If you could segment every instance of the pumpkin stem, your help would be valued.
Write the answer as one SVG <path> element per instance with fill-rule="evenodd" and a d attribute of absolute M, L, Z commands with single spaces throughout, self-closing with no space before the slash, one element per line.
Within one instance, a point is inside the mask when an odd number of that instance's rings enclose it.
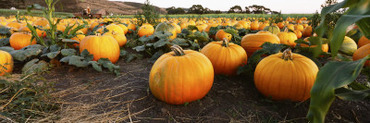
<path fill-rule="evenodd" d="M 181 56 L 185 55 L 185 54 L 182 48 L 178 45 L 174 45 L 170 47 L 173 52 L 175 52 L 175 56 Z"/>
<path fill-rule="evenodd" d="M 223 38 L 222 45 L 222 46 L 227 47 L 229 46 L 229 40 L 228 42 L 227 38 Z"/>
<path fill-rule="evenodd" d="M 283 52 L 282 59 L 287 60 L 292 60 L 293 58 L 293 53 L 292 53 L 290 48 L 287 49 Z"/>

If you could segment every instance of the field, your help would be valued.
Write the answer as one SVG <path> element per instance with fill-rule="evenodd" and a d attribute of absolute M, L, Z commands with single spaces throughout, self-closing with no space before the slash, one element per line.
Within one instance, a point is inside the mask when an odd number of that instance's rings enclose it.
<path fill-rule="evenodd" d="M 370 97 L 370 60 L 369 20 L 368 13 L 361 13 L 368 1 L 348 3 L 355 12 L 331 13 L 344 6 L 344 3 L 329 7 L 319 14 L 284 14 L 280 15 L 258 14 L 210 14 L 158 15 L 149 9 L 143 8 L 142 16 L 128 15 L 87 19 L 70 18 L 71 13 L 54 13 L 52 0 L 47 0 L 48 9 L 42 10 L 32 10 L 32 14 L 25 15 L 23 10 L 17 15 L 17 11 L 1 10 L 0 27 L 0 122 L 175 122 L 245 122 L 260 123 L 311 122 L 315 123 L 370 122 Z"/>
<path fill-rule="evenodd" d="M 18 11 L 19 11 L 19 14 L 22 15 L 26 15 L 27 11 L 27 10 L 14 10 L 4 9 L 0 9 L 0 15 L 3 16 L 12 16 L 16 15 Z M 56 12 L 55 11 L 55 16 L 58 17 L 72 17 L 75 16 L 71 13 L 57 12 Z M 37 16 L 39 17 L 43 16 L 43 11 L 37 10 L 33 10 L 32 12 L 27 15 L 33 16 Z"/>

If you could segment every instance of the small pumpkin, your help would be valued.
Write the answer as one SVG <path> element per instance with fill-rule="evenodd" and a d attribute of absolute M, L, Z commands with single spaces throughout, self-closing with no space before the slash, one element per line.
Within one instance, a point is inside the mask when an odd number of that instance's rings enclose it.
<path fill-rule="evenodd" d="M 222 29 L 221 29 L 219 30 L 218 30 L 215 36 L 216 39 L 214 40 L 223 40 L 225 38 L 230 41 L 232 39 L 232 35 L 231 34 L 226 32 Z"/>
<path fill-rule="evenodd" d="M 31 42 L 32 36 L 32 35 L 27 32 L 18 32 L 14 33 L 10 36 L 9 41 L 11 47 L 12 47 L 16 50 L 18 50 L 30 45 L 33 45 L 37 43 L 35 38 Z"/>
<path fill-rule="evenodd" d="M 262 30 L 267 31 L 268 31 L 272 33 L 272 34 L 276 34 L 280 32 L 280 28 L 277 26 L 267 26 Z"/>
<path fill-rule="evenodd" d="M 128 29 L 127 26 L 126 26 L 123 24 L 118 24 L 118 26 L 120 26 L 124 32 L 124 34 L 127 34 L 128 33 Z"/>
<path fill-rule="evenodd" d="M 162 56 L 154 63 L 150 72 L 149 81 L 149 85 L 151 93 L 158 99 L 167 103 L 172 104 L 182 104 L 193 101 L 198 100 L 202 98 L 208 93 L 212 86 L 214 78 L 214 72 L 212 64 L 210 60 L 204 55 L 196 51 L 190 50 L 182 50 L 180 46 L 175 45 L 170 48 L 174 51 L 162 55 Z"/>
<path fill-rule="evenodd" d="M 124 33 L 123 29 L 119 26 L 115 24 L 111 24 L 105 27 L 105 28 L 110 31 L 107 32 L 112 33 L 114 31 L 116 33 L 120 34 L 124 34 Z"/>
<path fill-rule="evenodd" d="M 130 31 L 130 29 L 134 31 L 136 31 L 136 25 L 134 24 L 130 24 L 132 23 L 128 24 L 127 29 L 128 27 L 128 33 L 132 33 L 132 31 Z"/>
<path fill-rule="evenodd" d="M 1 76 L 7 73 L 11 73 L 13 69 L 14 65 L 13 67 L 14 64 L 12 56 L 7 52 L 0 50 L 0 76 Z"/>
<path fill-rule="evenodd" d="M 238 45 L 233 43 L 229 43 L 229 42 L 226 38 L 222 41 L 211 42 L 206 45 L 206 47 L 205 45 L 201 51 L 205 56 L 207 56 L 210 61 L 211 61 L 216 74 L 232 75 L 236 75 L 237 69 L 240 65 L 246 64 L 247 60 L 247 55 L 245 51 L 242 47 Z"/>
<path fill-rule="evenodd" d="M 241 41 L 241 45 L 245 50 L 246 51 L 248 56 L 251 56 L 256 50 L 263 49 L 260 47 L 263 43 L 267 42 L 279 44 L 280 43 L 280 39 L 275 35 L 269 32 L 265 31 L 261 31 L 255 34 L 248 34 L 243 37 Z"/>
<path fill-rule="evenodd" d="M 307 26 L 303 31 L 302 35 L 305 37 L 310 37 L 312 34 L 312 27 L 311 26 Z"/>
<path fill-rule="evenodd" d="M 283 22 L 280 22 L 276 25 L 281 29 L 283 29 L 285 25 L 284 24 Z"/>
<path fill-rule="evenodd" d="M 124 46 L 127 42 L 127 38 L 126 38 L 125 34 L 121 33 L 115 33 L 114 31 L 111 33 L 108 32 L 103 35 L 111 36 L 117 41 L 120 47 Z"/>
<path fill-rule="evenodd" d="M 154 28 L 151 24 L 147 23 L 144 24 L 139 28 L 138 33 L 139 37 L 148 36 L 152 35 L 154 32 Z"/>
<path fill-rule="evenodd" d="M 368 55 L 370 55 L 370 43 L 367 44 L 359 48 L 354 52 L 353 57 L 352 57 L 354 61 L 361 59 L 367 56 Z M 370 60 L 367 60 L 365 64 L 365 66 L 370 67 Z"/>
<path fill-rule="evenodd" d="M 370 39 L 368 39 L 364 36 L 363 36 L 359 39 L 358 43 L 358 47 L 361 47 L 365 45 L 370 43 Z"/>
<path fill-rule="evenodd" d="M 253 30 L 258 30 L 260 23 L 259 25 L 258 21 L 255 21 L 250 24 L 250 29 Z"/>
<path fill-rule="evenodd" d="M 99 32 L 97 35 L 91 35 L 84 38 L 80 43 L 80 52 L 81 52 L 86 49 L 89 53 L 93 55 L 94 58 L 92 59 L 95 61 L 99 60 L 101 58 L 107 58 L 113 63 L 117 62 L 119 58 L 120 52 L 120 48 L 118 42 L 111 36 L 100 36 Z"/>
<path fill-rule="evenodd" d="M 345 36 L 342 44 L 340 48 L 339 47 L 339 51 L 345 54 L 349 55 L 353 55 L 353 54 L 357 49 L 358 48 L 356 42 L 352 39 L 349 37 Z"/>
<path fill-rule="evenodd" d="M 280 41 L 281 44 L 285 44 L 289 45 L 293 47 L 296 45 L 295 40 L 297 40 L 297 37 L 295 33 L 291 32 L 290 32 L 284 31 L 286 32 L 281 32 L 276 35 L 279 37 Z"/>
<path fill-rule="evenodd" d="M 319 70 L 316 64 L 310 59 L 302 55 L 291 52 L 289 48 L 282 53 L 279 53 L 271 55 L 261 60 L 257 65 L 254 75 L 254 81 L 255 85 L 259 92 L 260 92 L 267 97 L 270 97 L 275 100 L 305 101 L 310 97 L 310 91 L 315 81 L 317 72 Z"/>
<path fill-rule="evenodd" d="M 79 42 L 80 42 L 86 37 L 83 33 L 82 31 L 77 31 L 76 33 L 78 34 L 74 37 L 70 39 L 75 40 Z M 76 47 L 80 45 L 77 43 L 72 44 L 75 46 L 73 47 Z"/>
<path fill-rule="evenodd" d="M 302 37 L 302 32 L 298 30 L 294 30 L 294 32 L 296 35 L 298 39 Z"/>

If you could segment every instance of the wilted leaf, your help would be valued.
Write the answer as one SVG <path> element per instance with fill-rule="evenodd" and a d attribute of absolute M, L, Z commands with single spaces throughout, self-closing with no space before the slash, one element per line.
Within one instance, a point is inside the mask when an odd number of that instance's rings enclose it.
<path fill-rule="evenodd" d="M 48 63 L 42 60 L 41 61 L 38 59 L 34 59 L 26 63 L 22 69 L 22 73 L 25 74 L 29 74 L 42 72 L 48 69 Z"/>

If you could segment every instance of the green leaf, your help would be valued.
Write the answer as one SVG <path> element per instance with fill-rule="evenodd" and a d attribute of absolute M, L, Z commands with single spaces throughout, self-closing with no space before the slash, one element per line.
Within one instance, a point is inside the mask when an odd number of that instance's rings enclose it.
<path fill-rule="evenodd" d="M 78 41 L 70 39 L 62 39 L 62 42 L 67 43 L 80 43 Z"/>
<path fill-rule="evenodd" d="M 370 96 L 370 89 L 362 90 L 353 90 L 342 88 L 335 90 L 335 95 L 340 99 L 349 101 L 360 100 L 364 99 Z M 339 91 L 340 91 L 340 93 L 336 93 Z"/>
<path fill-rule="evenodd" d="M 44 71 L 48 69 L 48 63 L 42 60 L 41 61 L 38 59 L 34 59 L 26 63 L 22 69 L 22 73 L 27 75 L 30 74 L 35 73 L 39 73 Z"/>
<path fill-rule="evenodd" d="M 78 56 L 72 55 L 74 56 L 70 56 L 69 58 L 69 62 L 68 60 L 69 65 L 73 65 L 77 67 L 87 67 L 89 65 L 88 61 L 86 61 L 84 57 Z"/>
<path fill-rule="evenodd" d="M 356 22 L 356 23 L 360 29 L 364 36 L 366 36 L 369 40 L 370 38 L 370 26 L 369 21 L 370 23 L 370 18 L 364 18 L 360 20 Z"/>
<path fill-rule="evenodd" d="M 0 35 L 11 35 L 10 28 L 4 27 L 0 27 Z"/>
<path fill-rule="evenodd" d="M 1 39 L 0 40 L 0 46 L 9 46 L 9 38 L 3 38 Z"/>
<path fill-rule="evenodd" d="M 47 56 L 49 59 L 53 59 L 59 55 L 60 53 L 60 51 L 55 51 L 57 52 L 51 52 L 41 55 L 41 57 Z"/>
<path fill-rule="evenodd" d="M 62 48 L 61 53 L 63 56 L 68 56 L 75 55 L 77 51 L 74 49 L 63 49 Z"/>
<path fill-rule="evenodd" d="M 54 52 L 62 50 L 60 49 L 62 48 L 58 45 L 54 44 L 55 45 L 51 45 L 49 48 L 51 52 Z"/>
<path fill-rule="evenodd" d="M 93 68 L 97 71 L 102 72 L 102 68 L 98 62 L 94 61 L 90 61 L 88 62 L 91 66 L 92 65 Z"/>
<path fill-rule="evenodd" d="M 0 50 L 8 52 L 14 51 L 14 48 L 7 46 L 3 47 L 0 47 Z"/>
<path fill-rule="evenodd" d="M 142 46 L 137 46 L 132 49 L 136 50 L 138 52 L 145 51 L 145 45 L 140 45 Z"/>
<path fill-rule="evenodd" d="M 364 64 L 369 57 L 369 56 L 357 61 L 338 61 L 330 62 L 326 63 L 324 67 L 322 67 L 318 73 L 316 78 L 315 83 L 312 88 L 310 93 L 311 97 L 310 105 L 307 117 L 310 121 L 315 123 L 324 122 L 325 116 L 331 104 L 335 98 L 335 89 L 342 87 L 351 83 L 355 80 L 360 73 L 362 68 L 363 68 Z"/>
<path fill-rule="evenodd" d="M 85 58 L 86 61 L 92 61 L 93 59 L 93 55 L 88 52 L 87 49 L 84 49 L 81 53 L 80 55 L 84 58 Z"/>
<path fill-rule="evenodd" d="M 154 36 L 152 35 L 148 37 L 146 36 L 140 37 L 138 40 L 143 43 L 149 42 L 149 41 L 154 39 Z"/>
<path fill-rule="evenodd" d="M 160 40 L 156 42 L 153 44 L 154 48 L 158 48 L 163 46 L 167 44 L 167 43 L 171 43 L 167 40 L 165 39 L 160 39 Z"/>
<path fill-rule="evenodd" d="M 60 58 L 60 62 L 68 63 L 71 56 L 67 56 L 65 58 L 64 56 L 61 60 Z"/>
<path fill-rule="evenodd" d="M 10 52 L 10 53 L 15 60 L 22 61 L 26 60 L 28 58 L 39 55 L 42 51 L 41 49 L 43 49 L 43 46 L 37 44 L 35 45 L 31 45 L 26 47 L 19 50 L 15 50 Z"/>
<path fill-rule="evenodd" d="M 185 46 L 185 47 L 190 45 L 187 43 L 188 41 L 184 39 L 180 38 L 176 38 L 171 42 L 180 46 Z"/>

